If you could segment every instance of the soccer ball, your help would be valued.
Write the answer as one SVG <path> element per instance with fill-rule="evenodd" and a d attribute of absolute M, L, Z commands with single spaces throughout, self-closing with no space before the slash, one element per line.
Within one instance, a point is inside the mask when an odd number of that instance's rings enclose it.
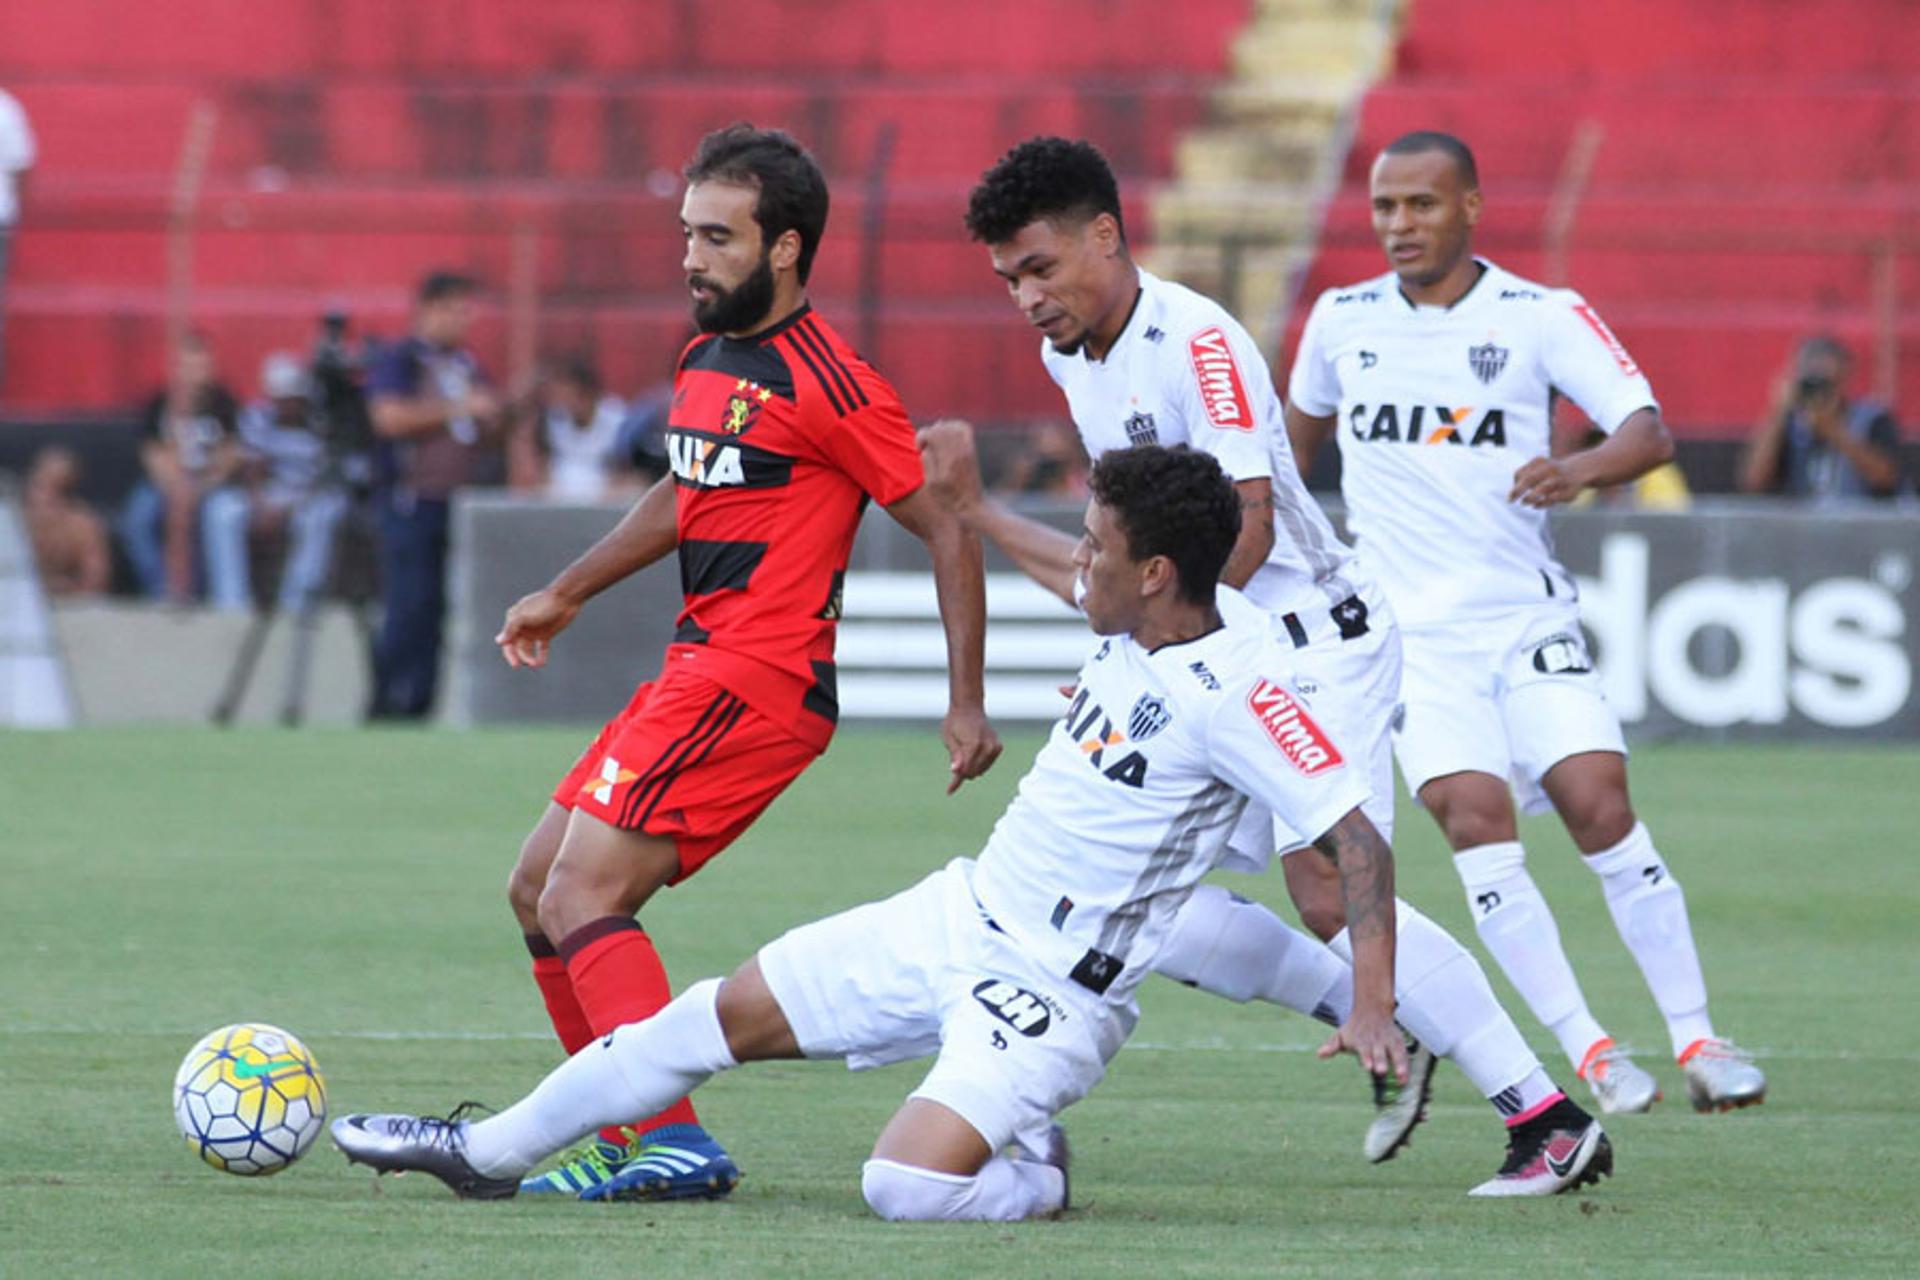
<path fill-rule="evenodd" d="M 289 1165 L 308 1149 L 323 1128 L 327 1112 L 324 1082 L 308 1048 L 292 1034 L 267 1024 L 242 1022 L 210 1032 L 187 1054 L 176 1075 L 173 1089 L 175 1117 L 181 1134 L 200 1157 L 218 1170 L 245 1176 L 270 1175 Z"/>

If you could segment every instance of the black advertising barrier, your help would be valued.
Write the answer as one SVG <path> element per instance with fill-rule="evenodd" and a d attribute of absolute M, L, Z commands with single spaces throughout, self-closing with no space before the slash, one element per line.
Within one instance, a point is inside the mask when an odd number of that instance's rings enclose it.
<path fill-rule="evenodd" d="M 1634 737 L 1689 735 L 1731 739 L 1920 739 L 1920 703 L 1913 690 L 1920 654 L 1915 576 L 1920 567 L 1920 507 L 1819 509 L 1729 500 L 1677 514 L 1586 511 L 1560 513 L 1553 526 L 1559 556 L 1581 581 L 1583 614 L 1609 697 Z M 492 636 L 511 601 L 538 586 L 620 517 L 617 506 L 560 506 L 482 493 L 463 498 L 457 513 L 448 717 L 457 724 L 604 720 L 656 669 L 678 606 L 678 576 L 671 562 L 656 567 L 595 600 L 559 643 L 548 669 L 511 672 L 493 649 Z M 880 513 L 870 513 L 856 548 L 841 639 L 843 716 L 847 721 L 936 717 L 944 694 L 937 623 L 925 560 L 917 542 Z M 1091 640 L 1079 622 L 990 555 L 989 709 L 1002 719 L 1049 719 L 1058 712 L 1053 687 Z M 1080 507 L 1036 507 L 1033 512 L 1064 528 L 1078 528 Z"/>

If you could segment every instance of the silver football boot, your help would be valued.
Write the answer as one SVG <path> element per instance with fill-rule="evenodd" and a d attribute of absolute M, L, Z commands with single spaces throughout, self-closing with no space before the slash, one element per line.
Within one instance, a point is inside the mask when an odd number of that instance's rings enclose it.
<path fill-rule="evenodd" d="M 1591 1057 L 1584 1065 L 1581 1072 L 1601 1112 L 1607 1114 L 1643 1113 L 1648 1111 L 1663 1095 L 1655 1078 L 1636 1064 L 1624 1048 L 1611 1046 Z"/>
<path fill-rule="evenodd" d="M 1368 1161 L 1378 1163 L 1391 1159 L 1410 1142 L 1412 1132 L 1426 1117 L 1437 1059 L 1431 1049 L 1414 1037 L 1408 1036 L 1408 1081 L 1402 1086 L 1388 1076 L 1374 1076 L 1373 1081 L 1376 1115 L 1365 1133 L 1363 1152 Z"/>
<path fill-rule="evenodd" d="M 333 1140 L 351 1162 L 367 1165 L 379 1173 L 424 1171 L 438 1178 L 463 1199 L 500 1199 L 514 1196 L 519 1188 L 519 1178 L 488 1178 L 474 1169 L 465 1156 L 468 1124 L 464 1117 L 473 1104 L 462 1104 L 446 1117 L 423 1117 L 395 1114 L 353 1114 L 334 1121 L 330 1127 Z"/>
<path fill-rule="evenodd" d="M 1765 1074 L 1753 1063 L 1751 1054 L 1723 1039 L 1707 1039 L 1693 1047 L 1683 1066 L 1691 1103 L 1696 1112 L 1726 1111 L 1764 1102 L 1767 1086 Z"/>

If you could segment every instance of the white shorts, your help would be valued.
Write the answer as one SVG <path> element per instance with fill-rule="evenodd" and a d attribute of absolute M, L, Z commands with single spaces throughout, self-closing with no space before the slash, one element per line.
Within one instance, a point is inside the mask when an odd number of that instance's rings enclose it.
<path fill-rule="evenodd" d="M 1415 795 L 1428 780 L 1468 770 L 1508 779 L 1522 812 L 1541 813 L 1552 807 L 1540 781 L 1559 761 L 1576 754 L 1600 751 L 1627 754 L 1619 721 L 1607 704 L 1584 641 L 1575 604 L 1557 602 L 1520 609 L 1466 626 L 1404 631 L 1403 713 L 1395 737 L 1396 754 L 1408 787 Z"/>
<path fill-rule="evenodd" d="M 1095 1087 L 1138 1018 L 1132 1000 L 1110 1001 L 1044 972 L 1010 936 L 989 923 L 969 887 L 973 860 L 960 858 L 897 895 L 791 930 L 758 953 L 762 972 L 807 1058 L 845 1058 L 855 1070 L 938 1054 L 938 1060 L 912 1096 L 936 1101 L 961 1115 L 995 1151 L 1016 1139 L 1032 1150 L 1044 1150 L 1046 1128 L 1055 1115 Z"/>
<path fill-rule="evenodd" d="M 1351 767 L 1363 770 L 1371 795 L 1361 808 L 1390 845 L 1394 829 L 1393 753 L 1391 727 L 1400 698 L 1402 678 L 1402 644 L 1393 611 L 1377 588 L 1365 588 L 1358 594 L 1367 607 L 1367 632 L 1352 639 L 1342 639 L 1336 630 L 1309 633 L 1309 644 L 1292 649 L 1294 684 L 1317 720 L 1329 731 Z M 1249 803 L 1230 841 L 1228 852 L 1219 865 L 1222 869 L 1253 872 L 1266 871 L 1273 857 L 1309 846 L 1323 832 L 1298 833 L 1263 806 Z M 1276 634 L 1285 642 L 1289 635 L 1276 619 Z"/>

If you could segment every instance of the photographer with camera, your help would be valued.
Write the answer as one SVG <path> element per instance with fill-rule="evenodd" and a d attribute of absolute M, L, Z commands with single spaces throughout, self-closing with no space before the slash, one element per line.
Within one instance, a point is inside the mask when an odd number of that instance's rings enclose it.
<path fill-rule="evenodd" d="M 265 357 L 260 376 L 260 396 L 241 413 L 239 435 L 243 453 L 244 499 L 222 515 L 236 524 L 235 536 L 218 541 L 236 559 L 226 572 L 251 590 L 247 535 L 286 539 L 287 549 L 276 602 L 279 611 L 295 615 L 312 605 L 330 575 L 336 530 L 348 507 L 347 491 L 333 479 L 326 419 L 319 412 L 309 372 L 292 352 L 276 351 Z"/>
<path fill-rule="evenodd" d="M 371 423 L 378 446 L 377 504 L 379 521 L 383 620 L 373 648 L 375 687 L 369 715 L 374 719 L 423 718 L 432 711 L 442 647 L 452 494 L 471 482 L 484 441 L 498 436 L 504 409 L 490 389 L 466 341 L 475 318 L 477 281 L 454 272 L 437 271 L 425 276 L 418 288 L 412 335 L 383 349 L 369 365 L 367 383 Z"/>
<path fill-rule="evenodd" d="M 1850 399 L 1846 389 L 1853 367 L 1851 352 L 1833 336 L 1817 335 L 1802 341 L 1790 365 L 1777 381 L 1770 407 L 1748 444 L 1740 476 L 1740 489 L 1752 493 L 1774 493 L 1829 502 L 1891 497 L 1902 485 L 1898 426 L 1890 408 L 1874 401 Z"/>

